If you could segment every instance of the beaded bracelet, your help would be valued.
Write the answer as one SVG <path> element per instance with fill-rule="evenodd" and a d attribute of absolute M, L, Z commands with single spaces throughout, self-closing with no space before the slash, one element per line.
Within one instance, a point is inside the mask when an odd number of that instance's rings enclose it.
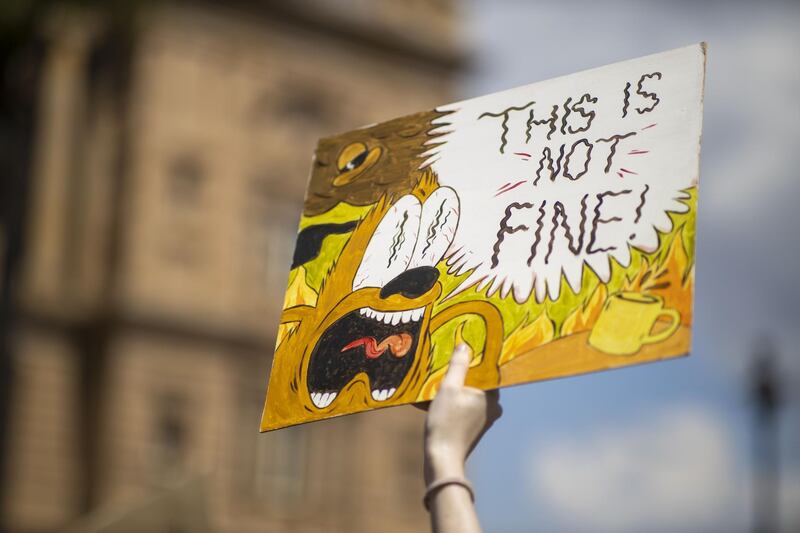
<path fill-rule="evenodd" d="M 430 512 L 430 499 L 436 491 L 448 485 L 452 484 L 464 487 L 469 493 L 470 497 L 473 502 L 475 501 L 474 490 L 471 483 L 466 478 L 460 477 L 446 477 L 431 483 L 426 489 L 423 501 L 425 508 Z"/>

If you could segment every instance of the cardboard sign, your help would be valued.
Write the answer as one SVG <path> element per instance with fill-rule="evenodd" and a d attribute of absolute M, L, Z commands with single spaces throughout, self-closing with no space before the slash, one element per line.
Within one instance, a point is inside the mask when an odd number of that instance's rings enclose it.
<path fill-rule="evenodd" d="M 466 384 L 487 389 L 686 355 L 690 347 L 694 274 L 694 243 L 705 59 L 704 43 L 444 106 L 321 140 L 316 151 L 280 325 L 261 429 L 266 430 L 382 407 L 433 399 L 456 342 L 468 342 L 474 354 Z"/>

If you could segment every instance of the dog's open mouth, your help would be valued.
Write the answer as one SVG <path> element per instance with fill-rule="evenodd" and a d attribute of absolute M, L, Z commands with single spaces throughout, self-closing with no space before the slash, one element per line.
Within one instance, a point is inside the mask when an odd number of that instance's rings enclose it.
<path fill-rule="evenodd" d="M 372 399 L 383 402 L 393 396 L 411 368 L 418 345 L 422 320 L 425 308 L 393 312 L 381 312 L 365 307 L 346 314 L 325 331 L 318 341 L 310 357 L 307 380 L 309 393 L 315 406 L 321 409 L 330 405 L 346 385 L 359 373 L 367 373 Z"/>
<path fill-rule="evenodd" d="M 453 189 L 439 186 L 422 201 L 411 193 L 403 196 L 389 208 L 372 234 L 354 276 L 352 286 L 353 292 L 368 288 L 378 289 L 381 302 L 394 299 L 393 303 L 385 305 L 402 309 L 381 312 L 367 306 L 351 311 L 334 322 L 319 338 L 310 356 L 307 373 L 307 387 L 313 404 L 319 409 L 327 408 L 357 375 L 366 374 L 373 401 L 383 402 L 393 397 L 413 366 L 420 343 L 421 329 L 427 304 L 432 300 L 424 298 L 435 286 L 439 276 L 436 266 L 446 253 L 457 228 L 459 211 L 458 197 Z M 420 306 L 409 309 L 402 308 L 411 305 Z"/>

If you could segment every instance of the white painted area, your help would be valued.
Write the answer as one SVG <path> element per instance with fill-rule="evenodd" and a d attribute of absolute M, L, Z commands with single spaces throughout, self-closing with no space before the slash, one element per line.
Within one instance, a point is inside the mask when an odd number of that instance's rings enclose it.
<path fill-rule="evenodd" d="M 472 272 L 455 292 L 474 286 L 505 296 L 511 291 L 518 302 L 524 302 L 534 291 L 537 300 L 559 297 L 562 272 L 574 291 L 580 288 L 584 262 L 605 282 L 609 278 L 611 256 L 626 267 L 630 262 L 630 246 L 651 252 L 657 248 L 657 231 L 672 230 L 668 212 L 686 212 L 682 190 L 697 184 L 705 56 L 701 45 L 694 45 L 444 106 L 440 110 L 453 112 L 436 121 L 443 136 L 435 140 L 426 160 L 438 174 L 440 183 L 456 189 L 462 210 L 457 232 L 448 254 L 452 273 Z M 544 172 L 536 177 L 545 148 L 551 150 L 554 167 L 563 167 L 553 180 Z M 549 119 L 553 106 L 557 106 L 556 130 L 548 140 L 549 124 L 529 125 L 531 109 L 535 120 Z M 631 133 L 636 134 L 617 141 L 610 166 L 606 168 L 613 142 L 600 140 Z M 654 93 L 660 101 L 636 92 L 643 75 L 661 74 L 643 79 L 641 92 Z M 623 119 L 625 87 L 630 82 L 630 100 Z M 571 229 L 572 247 L 561 222 L 566 218 Z M 574 106 L 579 103 L 582 113 L 596 113 L 587 131 L 588 119 Z M 521 108 L 496 117 L 484 113 L 500 113 L 512 106 Z M 554 219 L 556 202 L 560 202 L 563 215 Z M 564 175 L 563 169 L 572 146 L 576 146 Z M 505 228 L 518 231 L 502 233 L 502 243 L 497 235 Z M 558 166 L 562 145 L 565 154 Z M 585 157 L 591 144 L 591 160 Z M 565 119 L 565 104 L 571 109 Z"/>

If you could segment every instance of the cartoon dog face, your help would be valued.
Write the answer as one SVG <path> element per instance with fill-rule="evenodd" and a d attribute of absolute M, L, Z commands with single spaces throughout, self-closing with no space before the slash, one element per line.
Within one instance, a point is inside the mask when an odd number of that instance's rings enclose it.
<path fill-rule="evenodd" d="M 433 173 L 423 176 L 410 193 L 392 203 L 384 196 L 356 226 L 336 263 L 325 278 L 315 306 L 297 306 L 284 310 L 282 324 L 297 324 L 278 346 L 273 364 L 271 383 L 289 386 L 270 386 L 265 413 L 270 412 L 271 421 L 261 429 L 269 429 L 298 421 L 350 413 L 384 405 L 416 401 L 428 375 L 430 363 L 430 332 L 461 313 L 486 314 L 479 308 L 460 308 L 435 315 L 432 308 L 443 292 L 435 266 L 447 252 L 458 224 L 459 204 L 455 191 L 447 187 L 439 187 Z M 486 302 L 468 302 L 482 307 Z M 498 320 L 491 316 L 486 323 Z"/>
<path fill-rule="evenodd" d="M 335 306 L 323 323 L 308 362 L 306 381 L 313 404 L 318 408 L 327 408 L 348 384 L 356 382 L 359 376 L 366 379 L 372 402 L 380 403 L 413 388 L 414 366 L 427 362 L 422 355 L 428 351 L 423 333 L 430 319 L 433 303 L 441 293 L 441 286 L 437 283 L 439 272 L 435 267 L 449 246 L 458 222 L 458 198 L 451 188 L 438 188 L 430 193 L 423 187 L 418 187 L 413 194 L 403 196 L 387 210 L 371 237 L 352 280 L 352 293 Z"/>

